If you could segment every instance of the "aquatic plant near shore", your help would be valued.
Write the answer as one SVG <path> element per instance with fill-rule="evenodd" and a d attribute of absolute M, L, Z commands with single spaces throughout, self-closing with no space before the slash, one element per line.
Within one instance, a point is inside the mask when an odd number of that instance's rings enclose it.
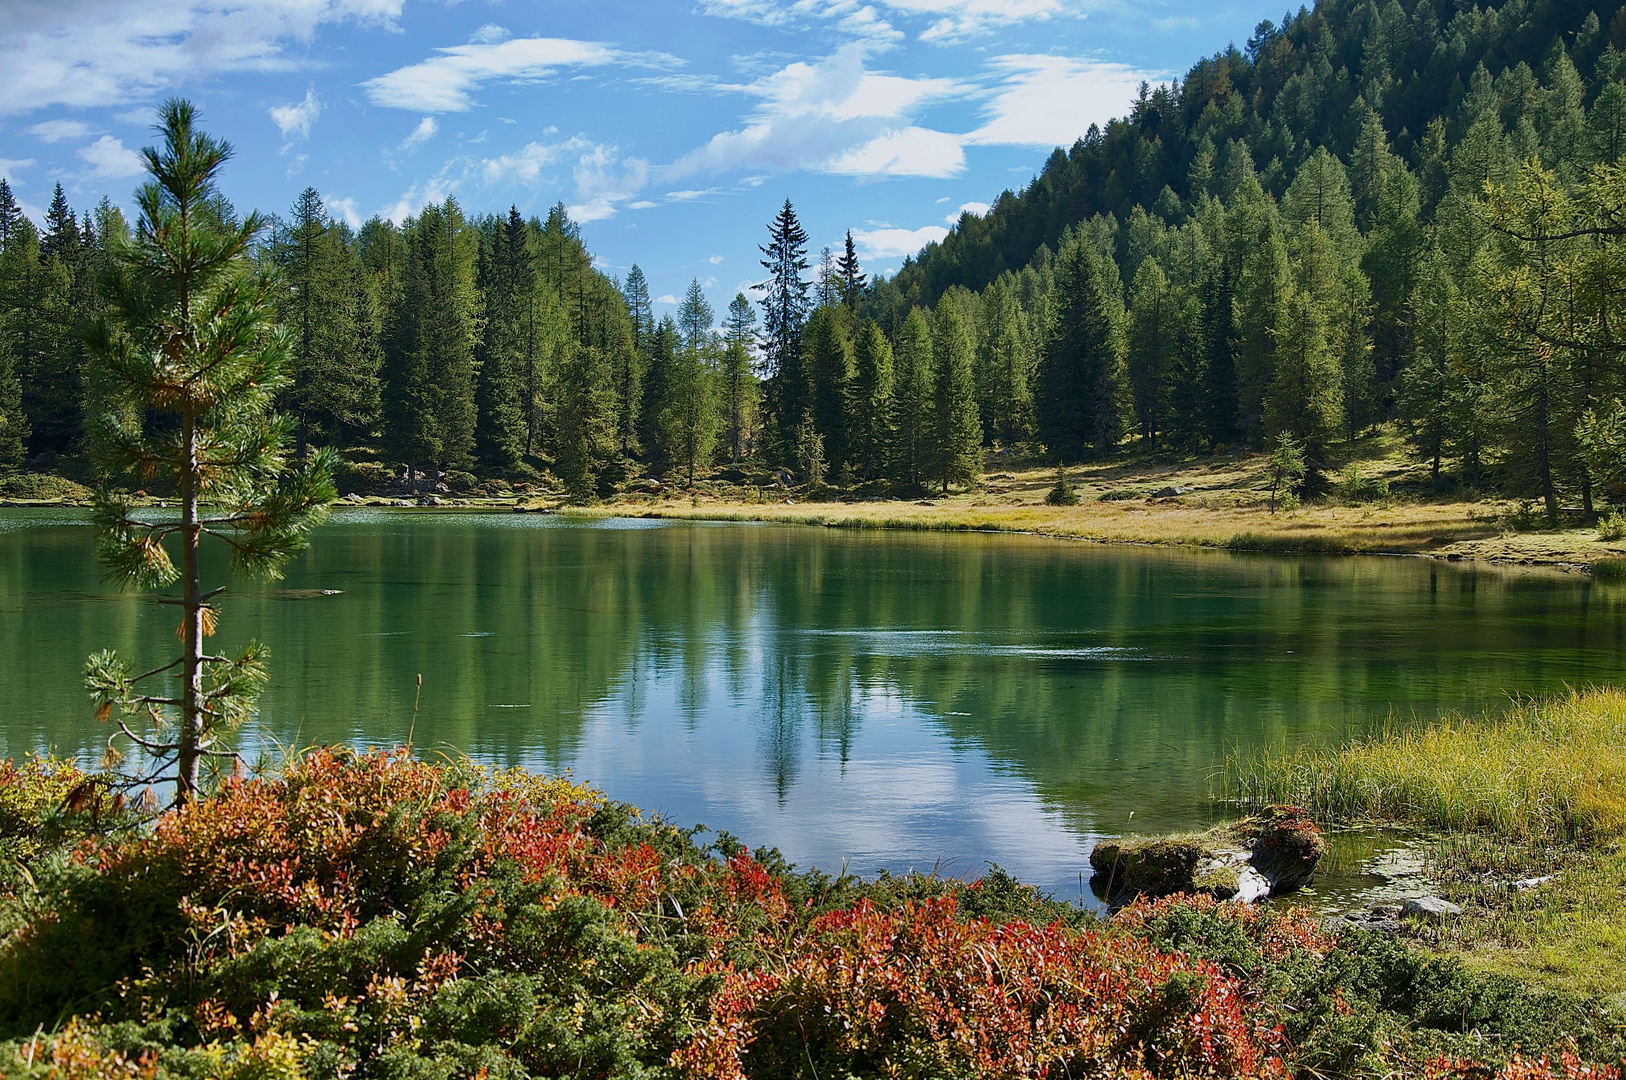
<path fill-rule="evenodd" d="M 1342 748 L 1268 752 L 1227 762 L 1222 782 L 1224 796 L 1250 806 L 1287 801 L 1306 807 L 1317 821 L 1371 821 L 1453 829 L 1484 830 L 1511 837 L 1560 839 L 1611 838 L 1626 834 L 1626 690 L 1599 687 L 1540 701 L 1518 703 L 1500 716 L 1476 718 L 1449 717 L 1433 724 L 1396 730 Z"/>

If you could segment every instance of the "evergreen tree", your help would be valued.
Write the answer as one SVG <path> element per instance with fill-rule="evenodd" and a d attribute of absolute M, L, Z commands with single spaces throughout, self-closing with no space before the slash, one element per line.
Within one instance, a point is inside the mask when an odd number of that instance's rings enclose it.
<path fill-rule="evenodd" d="M 91 657 L 85 673 L 101 719 L 116 724 L 121 735 L 155 760 L 129 778 L 132 785 L 174 779 L 178 804 L 199 794 L 203 767 L 234 757 L 219 741 L 228 729 L 251 715 L 266 678 L 263 647 L 252 641 L 237 658 L 206 655 L 203 640 L 217 629 L 218 610 L 203 590 L 198 550 L 205 534 L 228 539 L 234 571 L 274 578 L 291 555 L 302 549 L 333 498 L 331 453 L 315 454 L 304 470 L 288 471 L 284 447 L 292 425 L 269 410 L 283 384 L 287 336 L 274 328 L 273 279 L 255 271 L 249 251 L 265 222 L 253 213 L 229 230 L 198 210 L 209 198 L 231 147 L 196 130 L 192 105 L 172 100 L 160 110 L 163 145 L 144 154 L 152 179 L 136 193 L 141 215 L 134 243 L 120 243 L 105 285 L 111 308 L 86 334 L 107 402 L 97 421 L 106 475 L 174 485 L 179 503 L 179 519 L 150 523 L 132 518 L 130 503 L 103 486 L 97 493 L 101 556 L 113 578 L 135 587 L 157 588 L 180 582 L 181 654 L 176 661 L 139 676 L 111 650 Z M 177 669 L 178 691 L 143 692 L 142 680 Z M 162 542 L 168 538 L 180 552 L 179 568 Z"/>
<path fill-rule="evenodd" d="M 36 315 L 37 279 L 43 274 L 39 262 L 37 236 L 33 224 L 19 213 L 7 226 L 5 243 L 0 246 L 0 472 L 9 472 L 22 464 L 30 431 L 18 373 L 36 348 L 38 320 Z M 9 189 L 0 192 L 9 198 Z"/>
<path fill-rule="evenodd" d="M 478 300 L 474 280 L 474 246 L 479 242 L 466 227 L 461 212 L 453 199 L 440 206 L 430 204 L 405 227 L 406 253 L 399 303 L 386 356 L 385 405 L 389 442 L 398 460 L 406 462 L 411 483 L 419 466 L 431 466 L 438 473 L 443 467 L 467 464 L 473 447 L 475 419 L 474 384 L 474 342 Z"/>
<path fill-rule="evenodd" d="M 1157 260 L 1148 258 L 1141 265 L 1134 279 L 1129 310 L 1126 355 L 1128 377 L 1141 436 L 1154 445 L 1159 433 L 1166 430 L 1166 417 L 1169 406 L 1169 386 L 1179 346 L 1179 304 Z"/>
<path fill-rule="evenodd" d="M 892 448 L 891 477 L 910 488 L 919 488 L 926 476 L 934 439 L 929 420 L 934 405 L 933 342 L 931 329 L 922 310 L 914 307 L 909 313 L 894 348 L 895 390 L 895 441 Z"/>
<path fill-rule="evenodd" d="M 1233 280 L 1228 266 L 1221 261 L 1205 279 L 1201 303 L 1201 337 L 1202 361 L 1191 374 L 1192 381 L 1201 385 L 1201 423 L 1192 425 L 1194 431 L 1200 429 L 1213 447 L 1233 444 L 1241 437 L 1241 427 L 1236 368 L 1237 340 Z"/>
<path fill-rule="evenodd" d="M 1056 272 L 1052 326 L 1040 366 L 1039 435 L 1051 455 L 1063 461 L 1081 460 L 1089 453 L 1110 453 L 1122 435 L 1118 349 L 1109 298 L 1102 286 L 1096 256 L 1084 240 L 1076 240 L 1063 247 Z"/>
<path fill-rule="evenodd" d="M 848 398 L 853 372 L 852 346 L 848 338 L 844 316 L 836 307 L 822 306 L 814 311 L 807 325 L 805 366 L 811 386 L 809 413 L 815 431 L 821 438 L 826 465 L 834 472 L 849 462 L 847 424 Z"/>
<path fill-rule="evenodd" d="M 954 303 L 939 304 L 933 335 L 933 366 L 930 463 L 932 477 L 941 482 L 945 495 L 951 483 L 968 483 L 980 476 L 982 432 L 978 418 L 973 369 L 974 348 L 967 322 Z"/>
<path fill-rule="evenodd" d="M 886 469 L 888 451 L 892 443 L 894 411 L 894 375 L 893 352 L 878 324 L 866 318 L 860 325 L 854 347 L 854 371 L 850 394 L 849 447 L 852 463 L 863 481 L 878 479 Z"/>
<path fill-rule="evenodd" d="M 982 306 L 985 330 L 980 336 L 978 399 L 984 434 L 1008 447 L 1025 443 L 1033 434 L 1032 378 L 1034 363 L 1029 321 L 1017 296 L 1018 285 L 1013 275 L 1005 275 L 995 281 L 986 293 Z"/>
<path fill-rule="evenodd" d="M 1274 331 L 1283 318 L 1282 306 L 1290 285 L 1287 249 L 1276 208 L 1250 175 L 1228 214 L 1227 226 L 1232 246 L 1231 261 L 1240 270 L 1235 282 L 1236 334 L 1235 365 L 1239 420 L 1243 437 L 1256 442 L 1262 430 L 1264 396 L 1274 377 L 1276 338 Z"/>
<path fill-rule="evenodd" d="M 862 273 L 852 233 L 850 229 L 845 234 L 843 254 L 837 260 L 837 272 L 839 277 L 842 303 L 850 309 L 856 306 L 866 283 L 866 275 Z"/>
<path fill-rule="evenodd" d="M 6 178 L 0 175 L 0 251 L 9 243 L 14 231 L 25 217 L 15 199 L 14 194 Z"/>
<path fill-rule="evenodd" d="M 718 426 L 716 410 L 716 340 L 711 328 L 712 311 L 696 281 L 692 285 L 680 312 L 682 341 L 676 352 L 666 390 L 668 402 L 663 425 L 674 464 L 685 471 L 689 487 L 694 485 L 696 470 L 710 463 Z"/>
<path fill-rule="evenodd" d="M 533 322 L 533 276 L 526 224 L 516 207 L 511 207 L 507 218 L 490 221 L 481 229 L 477 279 L 483 303 L 484 327 L 477 346 L 476 443 L 479 458 L 490 468 L 504 473 L 518 467 L 534 434 L 535 350 Z"/>
<path fill-rule="evenodd" d="M 756 313 L 743 293 L 738 293 L 730 303 L 725 324 L 722 375 L 723 408 L 726 444 L 731 460 L 740 462 L 744 457 L 752 422 L 756 393 L 755 379 L 752 369 L 752 346 L 755 336 Z"/>
<path fill-rule="evenodd" d="M 759 248 L 763 255 L 761 264 L 770 276 L 755 288 L 762 294 L 763 326 L 763 357 L 767 378 L 767 404 L 773 444 L 782 459 L 794 453 L 797 429 L 808 410 L 808 384 L 802 364 L 802 333 L 808 310 L 807 253 L 807 234 L 802 228 L 788 199 L 769 227 L 770 243 Z"/>
<path fill-rule="evenodd" d="M 1342 380 L 1337 357 L 1329 347 L 1326 309 L 1323 298 L 1330 289 L 1335 265 L 1329 237 L 1313 223 L 1301 225 L 1304 249 L 1293 288 L 1281 306 L 1280 322 L 1273 328 L 1275 368 L 1265 403 L 1266 436 L 1275 440 L 1286 434 L 1303 451 L 1305 465 L 1304 488 L 1315 492 L 1331 465 L 1331 448 L 1342 427 Z"/>
<path fill-rule="evenodd" d="M 669 315 L 662 318 L 651 337 L 650 350 L 641 404 L 640 439 L 647 459 L 656 473 L 664 473 L 675 458 L 668 424 L 676 379 L 675 372 L 682 343 L 681 334 L 673 318 Z"/>
<path fill-rule="evenodd" d="M 562 343 L 557 374 L 557 425 L 555 464 L 558 475 L 573 500 L 586 501 L 596 494 L 619 449 L 617 423 L 618 405 L 614 372 L 603 348 L 583 345 L 567 337 Z"/>

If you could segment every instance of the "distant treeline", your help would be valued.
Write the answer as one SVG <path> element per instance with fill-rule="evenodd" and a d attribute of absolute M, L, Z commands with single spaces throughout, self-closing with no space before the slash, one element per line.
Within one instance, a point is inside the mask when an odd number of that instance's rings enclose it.
<path fill-rule="evenodd" d="M 1488 10 L 1328 0 L 1195 67 L 1181 84 L 1144 90 L 1127 117 L 1053 155 L 1040 177 L 885 279 L 867 281 L 852 245 L 817 260 L 789 202 L 769 225 L 757 308 L 741 293 L 721 320 L 693 282 L 673 316 L 656 320 L 642 271 L 618 280 L 599 272 L 562 206 L 545 218 L 470 217 L 451 199 L 397 225 L 376 218 L 355 231 L 330 218 L 312 189 L 265 236 L 259 258 L 278 274 L 295 379 L 283 406 L 297 418 L 299 444 L 341 448 L 356 486 L 438 479 L 452 469 L 514 479 L 549 472 L 580 497 L 606 493 L 637 473 L 693 475 L 717 459 L 788 467 L 814 486 L 916 488 L 973 481 L 987 446 L 1021 447 L 1067 462 L 1135 446 L 1178 453 L 1293 444 L 1313 493 L 1353 438 L 1377 424 L 1400 422 L 1437 485 L 1498 486 L 1543 498 L 1551 515 L 1573 494 L 1590 514 L 1600 491 L 1626 483 L 1622 351 L 1626 182 L 1618 163 L 1626 146 L 1626 13 L 1518 0 Z M 83 449 L 88 382 L 75 327 L 96 310 L 98 268 L 127 227 L 111 205 L 76 219 L 59 188 L 41 232 L 22 215 L 0 181 L 0 465 L 46 467 Z"/>

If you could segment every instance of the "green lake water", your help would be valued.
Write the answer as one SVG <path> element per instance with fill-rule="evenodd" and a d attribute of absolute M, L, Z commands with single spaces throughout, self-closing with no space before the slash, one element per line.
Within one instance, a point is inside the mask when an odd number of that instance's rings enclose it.
<path fill-rule="evenodd" d="M 1331 740 L 1445 711 L 1496 708 L 1512 695 L 1619 679 L 1626 659 L 1626 592 L 1555 572 L 1511 572 L 1409 558 L 1291 558 L 1089 545 L 1017 536 L 859 532 L 808 527 L 611 521 L 584 524 L 538 515 L 338 511 L 282 583 L 235 585 L 223 599 L 221 642 L 227 649 L 255 636 L 271 646 L 272 681 L 245 746 L 339 741 L 388 746 L 408 737 L 418 673 L 424 677 L 413 742 L 426 751 L 450 747 L 496 763 L 572 772 L 620 799 L 780 849 L 795 862 L 863 872 L 916 868 L 974 875 L 990 862 L 1072 897 L 1096 835 L 1195 826 L 1212 814 L 1211 783 L 1227 752 Z M 45 748 L 93 757 L 107 730 L 93 722 L 79 676 L 85 655 L 112 645 L 149 667 L 170 659 L 175 610 L 103 585 L 86 517 L 66 511 L 5 510 L 0 523 L 0 755 Z"/>

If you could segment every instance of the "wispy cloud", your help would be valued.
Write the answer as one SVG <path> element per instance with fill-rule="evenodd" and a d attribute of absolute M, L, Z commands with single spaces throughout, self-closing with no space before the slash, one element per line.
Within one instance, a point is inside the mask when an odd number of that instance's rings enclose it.
<path fill-rule="evenodd" d="M 294 137 L 305 138 L 309 136 L 311 127 L 321 113 L 323 107 L 312 84 L 308 88 L 302 101 L 287 105 L 275 106 L 269 110 L 269 116 L 279 129 L 285 140 L 291 141 L 282 148 L 285 153 Z"/>
<path fill-rule="evenodd" d="M 973 86 L 949 78 L 910 78 L 868 69 L 869 46 L 853 42 L 819 61 L 795 61 L 745 86 L 745 93 L 758 100 L 738 128 L 721 132 L 671 165 L 669 175 L 676 177 L 741 168 L 774 173 L 806 169 L 858 176 L 913 175 L 950 176 L 964 166 L 952 137 L 917 125 L 913 119 L 928 106 L 972 93 Z"/>
<path fill-rule="evenodd" d="M 399 151 L 405 153 L 412 153 L 434 136 L 438 131 L 438 123 L 433 116 L 425 116 L 419 123 L 398 146 Z"/>
<path fill-rule="evenodd" d="M 121 140 L 108 135 L 104 135 L 96 141 L 77 151 L 77 156 L 89 166 L 90 175 L 97 179 L 119 179 L 138 175 L 146 169 L 143 159 L 136 151 L 124 147 Z"/>
<path fill-rule="evenodd" d="M 67 140 L 84 138 L 96 130 L 90 125 L 80 120 L 59 119 L 38 123 L 27 129 L 28 133 L 47 143 L 55 143 Z"/>
<path fill-rule="evenodd" d="M 342 220 L 352 229 L 359 228 L 363 221 L 356 198 L 351 197 L 341 198 L 324 197 L 323 201 L 326 214 L 330 217 Z"/>
<path fill-rule="evenodd" d="M 601 144 L 580 135 L 555 143 L 533 142 L 508 155 L 485 159 L 476 166 L 484 185 L 516 185 L 533 189 L 570 187 L 575 201 L 566 208 L 573 218 L 582 223 L 608 218 L 623 207 L 640 210 L 657 204 L 635 198 L 649 183 L 649 165 L 644 159 L 621 154 L 618 147 Z M 568 185 L 563 174 L 568 170 Z"/>
<path fill-rule="evenodd" d="M 491 42 L 478 40 L 468 44 L 437 49 L 438 55 L 363 82 L 369 101 L 382 106 L 432 113 L 463 112 L 475 106 L 474 93 L 486 83 L 524 84 L 540 82 L 554 77 L 561 69 L 593 68 L 619 64 L 656 67 L 676 66 L 681 62 L 663 54 L 625 52 L 606 44 L 560 38 L 529 37 Z"/>
<path fill-rule="evenodd" d="M 0 158 L 0 177 L 6 177 L 9 183 L 15 186 L 21 183 L 16 177 L 21 170 L 31 168 L 36 164 L 36 160 L 32 158 L 22 159 L 14 159 Z"/>
<path fill-rule="evenodd" d="M 84 107 L 114 105 L 142 100 L 191 79 L 221 71 L 270 70 L 287 66 L 286 48 L 292 43 L 309 42 L 321 25 L 347 21 L 386 25 L 400 14 L 402 0 L 170 0 L 144 0 L 139 4 L 114 0 L 10 0 L 5 6 L 5 37 L 0 52 L 1 115 L 25 113 L 53 105 Z"/>
<path fill-rule="evenodd" d="M 852 0 L 701 0 L 700 10 L 709 15 L 750 21 L 761 25 L 792 29 L 824 24 L 872 42 L 892 42 L 905 36 L 891 24 L 900 20 L 919 27 L 918 39 L 943 45 L 985 36 L 1004 26 L 1083 14 L 1090 5 L 1079 0 L 878 0 L 873 4 L 859 4 Z"/>

